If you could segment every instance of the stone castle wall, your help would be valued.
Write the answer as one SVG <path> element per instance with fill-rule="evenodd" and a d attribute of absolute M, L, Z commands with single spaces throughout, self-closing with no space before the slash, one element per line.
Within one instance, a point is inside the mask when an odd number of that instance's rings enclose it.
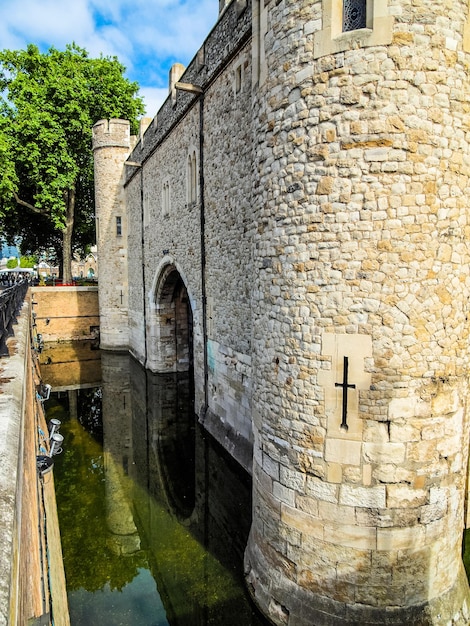
<path fill-rule="evenodd" d="M 196 58 L 180 80 L 207 84 L 203 98 L 181 92 L 177 92 L 173 115 L 177 120 L 170 133 L 163 133 L 160 123 L 167 128 L 171 97 L 132 154 L 132 160 L 144 163 L 141 173 L 129 169 L 126 187 L 129 221 L 129 248 L 136 251 L 129 259 L 129 327 L 131 352 L 152 371 L 165 371 L 164 357 L 158 347 L 161 340 L 160 315 L 156 295 L 164 267 L 175 266 L 185 282 L 192 310 L 197 414 L 206 416 L 206 427 L 223 441 L 237 440 L 235 456 L 250 470 L 252 437 L 251 412 L 251 317 L 250 304 L 251 282 L 251 244 L 253 236 L 253 222 L 251 212 L 251 142 L 252 132 L 251 109 L 251 47 L 243 43 L 251 23 L 251 13 L 247 7 L 242 11 L 234 3 L 204 46 L 204 65 Z M 199 177 L 197 181 L 196 201 L 188 201 L 188 156 L 194 155 L 199 168 L 201 137 L 203 142 L 204 194 L 202 198 Z M 204 346 L 202 275 L 203 256 L 207 269 L 205 276 L 205 296 L 207 304 L 207 407 L 204 396 Z M 220 68 L 221 42 L 226 41 L 230 30 L 234 32 L 234 41 L 239 47 L 235 55 Z M 165 183 L 169 189 L 169 206 L 164 208 L 162 190 Z M 204 228 L 204 251 L 201 242 L 201 228 Z M 205 213 L 201 217 L 201 202 Z"/>
<path fill-rule="evenodd" d="M 374 29 L 344 34 L 333 44 L 315 25 L 325 23 L 325 3 L 270 3 L 265 12 L 266 75 L 257 93 L 256 110 L 258 146 L 255 163 L 254 206 L 258 209 L 255 265 L 253 369 L 257 374 L 254 380 L 253 411 L 257 442 L 254 469 L 255 519 L 247 557 L 255 597 L 279 620 L 324 624 L 334 614 L 338 623 L 432 623 L 441 611 L 463 624 L 468 619 L 459 609 L 463 597 L 456 591 L 465 575 L 459 567 L 468 440 L 467 399 L 468 300 L 470 287 L 468 233 L 469 162 L 468 129 L 468 56 L 461 48 L 468 3 L 420 3 L 420 9 L 400 2 L 389 2 L 388 15 Z M 342 429 L 345 357 L 349 364 L 347 426 Z M 447 597 L 449 604 L 444 610 L 430 607 L 435 599 Z"/>
<path fill-rule="evenodd" d="M 194 353 L 196 409 L 205 425 L 244 466 L 251 468 L 249 452 L 253 445 L 253 526 L 246 554 L 247 581 L 254 600 L 275 624 L 427 624 L 468 622 L 468 588 L 460 557 L 468 454 L 467 382 L 468 306 L 470 291 L 467 200 L 469 196 L 468 93 L 468 2 L 410 4 L 399 0 L 367 2 L 367 28 L 342 33 L 342 3 L 336 0 L 221 3 L 220 20 L 179 81 L 194 86 L 190 94 L 175 87 L 132 153 L 124 174 L 128 224 L 129 346 L 136 359 L 156 372 L 181 366 L 168 351 L 170 326 L 178 315 L 170 293 L 180 302 L 179 276 L 190 304 Z M 196 196 L 191 199 L 189 158 L 197 164 Z"/>
<path fill-rule="evenodd" d="M 123 175 L 122 163 L 127 157 L 131 148 L 130 130 L 129 123 L 123 120 L 103 120 L 95 125 L 93 129 L 94 171 L 96 180 L 100 181 L 95 190 L 95 198 L 97 245 L 101 259 L 106 262 L 100 267 L 99 286 L 101 347 L 113 349 L 127 347 L 129 343 L 128 320 L 127 309 L 128 305 L 127 244 L 127 213 L 124 201 L 124 192 L 121 182 Z"/>

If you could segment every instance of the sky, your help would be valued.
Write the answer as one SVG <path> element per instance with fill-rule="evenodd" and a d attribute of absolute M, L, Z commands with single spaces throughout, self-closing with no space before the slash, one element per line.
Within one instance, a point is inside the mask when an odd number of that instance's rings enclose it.
<path fill-rule="evenodd" d="M 176 62 L 186 65 L 195 55 L 217 20 L 219 0 L 0 0 L 0 49 L 20 50 L 32 42 L 44 53 L 52 46 L 61 51 L 68 44 L 73 42 L 88 51 L 90 57 L 116 56 L 126 68 L 125 77 L 140 84 L 140 94 L 144 99 L 147 116 L 154 117 L 168 94 L 168 75 L 171 65 Z"/>

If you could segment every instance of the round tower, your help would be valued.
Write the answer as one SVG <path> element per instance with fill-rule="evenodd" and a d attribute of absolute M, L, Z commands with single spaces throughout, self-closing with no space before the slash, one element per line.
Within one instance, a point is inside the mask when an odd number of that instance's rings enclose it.
<path fill-rule="evenodd" d="M 256 281 L 253 290 L 253 399 L 255 444 L 253 524 L 246 555 L 246 576 L 253 598 L 275 623 L 314 626 L 349 624 L 469 624 L 469 592 L 461 558 L 468 448 L 468 305 L 470 293 L 468 93 L 468 2 L 347 1 L 255 1 L 253 14 L 255 78 L 255 161 L 254 199 L 258 229 L 254 249 Z"/>
<path fill-rule="evenodd" d="M 129 343 L 128 332 L 128 292 L 127 263 L 127 220 L 123 182 L 124 164 L 130 152 L 131 147 L 130 126 L 128 121 L 117 119 L 98 121 L 93 128 L 93 140 L 95 187 L 96 234 L 97 240 L 100 323 L 100 346 L 105 349 L 127 349 Z"/>

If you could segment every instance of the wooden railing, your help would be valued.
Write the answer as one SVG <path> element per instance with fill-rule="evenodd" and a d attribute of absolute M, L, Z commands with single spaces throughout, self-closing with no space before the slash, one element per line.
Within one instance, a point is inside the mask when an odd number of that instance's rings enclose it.
<path fill-rule="evenodd" d="M 6 343 L 8 338 L 14 335 L 13 326 L 15 324 L 22 305 L 24 301 L 29 284 L 27 280 L 24 279 L 14 285 L 0 291 L 0 356 L 9 356 L 8 348 Z"/>

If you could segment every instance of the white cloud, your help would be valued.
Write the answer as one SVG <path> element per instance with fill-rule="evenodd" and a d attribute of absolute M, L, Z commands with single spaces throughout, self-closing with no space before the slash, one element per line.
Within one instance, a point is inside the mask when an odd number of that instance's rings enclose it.
<path fill-rule="evenodd" d="M 12 48 L 11 42 L 19 43 L 22 48 L 28 43 L 46 44 L 61 47 L 68 43 L 86 38 L 94 29 L 93 20 L 88 8 L 86 0 L 78 0 L 66 5 L 60 0 L 46 0 L 39 2 L 35 0 L 3 0 L 0 9 L 0 40 L 2 48 Z"/>
<path fill-rule="evenodd" d="M 174 60 L 187 64 L 202 44 L 217 18 L 218 0 L 76 0 L 66 3 L 62 0 L 0 0 L 0 49 L 24 49 L 28 43 L 34 43 L 44 51 L 51 46 L 61 49 L 73 41 L 88 51 L 91 56 L 107 55 L 116 56 L 127 69 L 127 76 L 132 80 L 138 80 L 145 96 L 149 114 L 154 115 L 158 107 L 165 99 L 168 81 L 168 67 Z"/>
<path fill-rule="evenodd" d="M 142 87 L 139 93 L 143 97 L 145 105 L 147 117 L 155 117 L 158 111 L 168 96 L 169 93 L 168 88 L 164 88 Z"/>

